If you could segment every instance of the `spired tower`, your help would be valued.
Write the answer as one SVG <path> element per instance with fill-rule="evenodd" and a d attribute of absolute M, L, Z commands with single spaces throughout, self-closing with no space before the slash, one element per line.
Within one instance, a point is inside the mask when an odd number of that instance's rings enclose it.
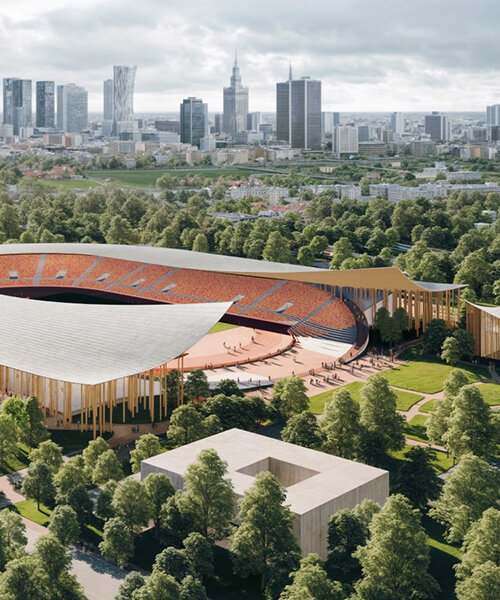
<path fill-rule="evenodd" d="M 236 52 L 232 72 L 230 87 L 224 87 L 223 98 L 223 132 L 230 135 L 247 130 L 248 100 L 248 88 L 241 85 L 241 77 Z"/>

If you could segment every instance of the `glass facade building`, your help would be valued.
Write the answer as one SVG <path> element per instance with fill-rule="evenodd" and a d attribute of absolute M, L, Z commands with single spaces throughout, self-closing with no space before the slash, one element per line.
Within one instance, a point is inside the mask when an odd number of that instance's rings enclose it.
<path fill-rule="evenodd" d="M 194 146 L 200 147 L 202 138 L 208 134 L 208 109 L 207 104 L 202 102 L 202 100 L 194 97 L 190 97 L 184 100 L 180 106 L 180 130 L 181 142 L 190 144 Z"/>
<path fill-rule="evenodd" d="M 38 81 L 36 84 L 36 126 L 40 128 L 54 128 L 55 124 L 55 85 L 53 81 Z"/>
<path fill-rule="evenodd" d="M 82 87 L 72 84 L 57 86 L 57 128 L 61 131 L 67 133 L 79 133 L 87 128 L 88 124 L 88 98 L 87 91 Z"/>

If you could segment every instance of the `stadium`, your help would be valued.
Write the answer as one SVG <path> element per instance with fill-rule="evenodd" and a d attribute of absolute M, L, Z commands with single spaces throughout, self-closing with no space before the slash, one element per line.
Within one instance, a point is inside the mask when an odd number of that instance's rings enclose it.
<path fill-rule="evenodd" d="M 420 333 L 433 318 L 443 318 L 450 326 L 455 320 L 460 301 L 460 285 L 419 282 L 410 279 L 396 267 L 336 271 L 165 248 L 88 244 L 5 244 L 0 247 L 0 301 L 3 317 L 3 347 L 0 353 L 0 388 L 3 395 L 37 396 L 48 415 L 61 415 L 64 426 L 77 417 L 82 428 L 92 426 L 94 433 L 111 427 L 112 408 L 120 404 L 133 412 L 140 404 L 148 410 L 152 421 L 165 417 L 167 408 L 162 380 L 170 369 L 230 369 L 237 366 L 242 379 L 251 387 L 252 377 L 248 367 L 261 363 L 253 378 L 272 379 L 266 359 L 299 347 L 312 362 L 298 361 L 295 374 L 302 375 L 330 360 L 352 361 L 365 350 L 376 309 L 384 305 L 390 312 L 402 306 L 409 316 L 409 327 Z M 219 321 L 240 327 L 207 337 L 209 330 Z M 55 302 L 26 302 L 19 298 L 50 300 Z M 489 358 L 498 353 L 488 341 Z M 489 315 L 498 331 L 498 315 Z M 478 319 L 470 319 L 472 329 L 477 329 Z"/>

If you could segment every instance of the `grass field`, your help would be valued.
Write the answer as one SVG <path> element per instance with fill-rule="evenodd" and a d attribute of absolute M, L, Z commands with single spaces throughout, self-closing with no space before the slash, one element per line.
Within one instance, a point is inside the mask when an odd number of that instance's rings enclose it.
<path fill-rule="evenodd" d="M 429 571 L 441 587 L 440 600 L 454 600 L 455 596 L 454 592 L 455 580 L 453 567 L 460 559 L 461 554 L 458 548 L 447 543 L 443 536 L 444 528 L 428 516 L 424 514 L 422 522 L 428 536 L 428 544 L 430 547 L 430 557 L 431 559 Z"/>
<path fill-rule="evenodd" d="M 216 323 L 208 333 L 210 334 L 215 333 L 238 327 L 239 326 L 231 324 L 220 322 Z"/>
<path fill-rule="evenodd" d="M 26 445 L 22 443 L 18 443 L 18 452 L 17 457 L 11 460 L 4 463 L 0 463 L 0 475 L 4 475 L 26 468 L 29 464 L 28 455 L 31 449 Z"/>
<path fill-rule="evenodd" d="M 384 376 L 388 379 L 390 384 L 402 388 L 424 393 L 437 393 L 443 389 L 443 382 L 449 375 L 452 368 L 439 359 L 420 355 L 418 350 L 412 349 L 403 354 L 402 358 L 409 361 L 407 363 L 384 372 Z M 489 379 L 490 375 L 487 367 L 470 365 L 456 367 L 465 372 L 471 384 L 483 378 Z"/>
<path fill-rule="evenodd" d="M 419 410 L 420 412 L 429 413 L 432 411 L 434 404 L 434 400 L 430 400 L 428 401 L 419 407 Z"/>
<path fill-rule="evenodd" d="M 415 415 L 408 423 L 406 427 L 406 435 L 408 438 L 427 443 L 428 441 L 425 424 L 427 417 L 426 415 Z"/>
<path fill-rule="evenodd" d="M 482 394 L 484 400 L 488 405 L 493 406 L 500 405 L 500 384 L 494 383 L 485 383 L 478 386 Z"/>
<path fill-rule="evenodd" d="M 93 188 L 100 187 L 104 182 L 92 181 L 87 179 L 75 180 L 70 180 L 58 180 L 54 181 L 48 180 L 38 180 L 37 182 L 47 187 L 52 188 L 56 191 L 61 192 L 68 191 L 72 191 L 76 189 L 80 189 L 85 190 Z"/>
<path fill-rule="evenodd" d="M 408 392 L 397 390 L 392 390 L 396 393 L 397 399 L 397 409 L 403 411 L 407 411 L 412 405 L 421 400 L 423 396 Z M 322 414 L 324 409 L 324 404 L 332 400 L 332 389 L 315 395 L 310 398 L 310 410 L 315 414 Z M 363 382 L 354 382 L 342 386 L 333 391 L 333 393 L 341 389 L 347 390 L 356 401 L 360 401 L 360 391 L 363 385 Z"/>
<path fill-rule="evenodd" d="M 436 459 L 433 463 L 433 466 L 437 474 L 440 474 L 446 471 L 453 466 L 453 460 L 451 456 L 447 456 L 445 452 L 440 451 L 436 451 Z M 398 461 L 404 460 L 404 455 L 410 448 L 415 447 L 408 444 L 400 451 L 391 452 L 390 455 L 393 459 L 400 460 Z"/>

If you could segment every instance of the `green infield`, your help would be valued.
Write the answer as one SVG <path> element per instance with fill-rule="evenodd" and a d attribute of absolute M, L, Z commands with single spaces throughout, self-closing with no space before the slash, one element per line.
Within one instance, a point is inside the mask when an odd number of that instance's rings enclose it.
<path fill-rule="evenodd" d="M 443 382 L 450 374 L 452 367 L 448 365 L 439 359 L 431 357 L 421 356 L 418 350 L 412 349 L 402 354 L 401 359 L 409 361 L 404 364 L 390 369 L 384 372 L 384 375 L 388 380 L 391 385 L 414 391 L 431 394 L 439 392 L 443 389 Z M 465 366 L 461 365 L 456 367 L 464 372 L 467 376 L 470 383 L 478 382 L 482 378 L 489 379 L 490 375 L 488 369 L 482 366 L 469 365 Z"/>
<path fill-rule="evenodd" d="M 239 326 L 235 325 L 221 322 L 215 324 L 209 332 L 208 331 L 209 334 L 216 333 L 230 329 L 236 328 Z"/>
<path fill-rule="evenodd" d="M 364 382 L 353 382 L 332 390 L 328 390 L 315 395 L 310 398 L 310 410 L 315 414 L 322 414 L 323 412 L 325 403 L 331 401 L 332 397 L 332 394 L 341 389 L 347 390 L 356 401 L 360 401 L 360 391 L 364 384 Z M 417 402 L 423 399 L 423 396 L 409 392 L 393 389 L 397 397 L 397 410 L 406 411 Z"/>

